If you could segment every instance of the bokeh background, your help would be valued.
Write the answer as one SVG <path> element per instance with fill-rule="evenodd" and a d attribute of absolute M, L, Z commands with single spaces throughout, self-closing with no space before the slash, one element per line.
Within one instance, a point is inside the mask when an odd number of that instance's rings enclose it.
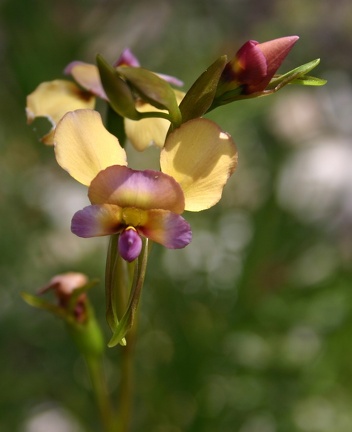
<path fill-rule="evenodd" d="M 301 37 L 283 66 L 285 71 L 319 57 L 323 60 L 314 74 L 329 80 L 324 88 L 289 87 L 271 97 L 231 104 L 208 115 L 234 136 L 239 152 L 239 168 L 227 186 L 221 204 L 203 213 L 185 215 L 193 227 L 194 241 L 183 251 L 167 251 L 156 245 L 152 252 L 143 296 L 135 365 L 133 432 L 350 432 L 352 428 L 352 104 L 352 3 L 348 0 L 151 0 L 145 1 L 113 0 L 1 0 L 0 5 L 0 151 L 0 247 L 0 430 L 6 432 L 98 432 L 99 422 L 83 362 L 59 320 L 22 302 L 20 292 L 34 293 L 57 273 L 73 270 L 83 272 L 102 281 L 91 293 L 107 341 L 110 334 L 105 323 L 103 282 L 106 239 L 78 239 L 69 230 L 71 215 L 87 203 L 86 192 L 56 165 L 52 149 L 38 142 L 39 132 L 25 124 L 25 98 L 40 82 L 63 77 L 63 67 L 75 58 L 93 63 L 98 52 L 112 63 L 125 47 L 130 47 L 146 68 L 180 77 L 188 88 L 202 71 L 222 54 L 232 55 L 248 38 L 263 41 L 295 33 Z M 112 392 L 116 392 L 120 377 L 118 368 L 119 348 L 108 350 L 106 365 Z"/>

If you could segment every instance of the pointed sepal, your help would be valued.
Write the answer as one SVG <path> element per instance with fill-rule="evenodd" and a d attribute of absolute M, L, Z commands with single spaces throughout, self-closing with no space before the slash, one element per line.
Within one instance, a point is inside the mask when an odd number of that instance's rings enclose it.
<path fill-rule="evenodd" d="M 160 110 L 167 110 L 169 114 L 166 118 L 176 125 L 179 125 L 181 121 L 181 116 L 176 97 L 175 92 L 167 81 L 161 78 L 156 74 L 146 69 L 139 67 L 131 67 L 121 66 L 116 69 L 119 74 L 124 77 L 127 82 L 140 97 L 144 101 L 150 104 Z M 165 118 L 165 113 L 157 113 L 153 112 L 153 116 L 158 115 Z M 143 118 L 150 117 L 149 113 L 143 113 Z"/>
<path fill-rule="evenodd" d="M 221 75 L 227 62 L 227 57 L 224 55 L 219 58 L 202 73 L 194 83 L 186 94 L 181 103 L 180 108 L 182 116 L 182 122 L 184 123 L 189 120 L 201 117 L 208 111 L 213 102 Z"/>
<path fill-rule="evenodd" d="M 326 80 L 306 75 L 320 63 L 320 58 L 312 61 L 298 67 L 282 75 L 276 76 L 272 79 L 267 88 L 266 91 L 274 90 L 276 91 L 281 88 L 288 84 L 294 84 L 310 86 L 321 86 L 326 84 Z"/>
<path fill-rule="evenodd" d="M 108 344 L 109 347 L 113 347 L 119 344 L 126 345 L 125 337 L 128 331 L 130 330 L 134 323 L 139 304 L 140 299 L 145 277 L 149 249 L 148 244 L 148 239 L 143 239 L 143 245 L 141 253 L 136 261 L 133 281 L 128 302 L 127 308 L 116 328 Z"/>
<path fill-rule="evenodd" d="M 111 106 L 120 116 L 129 118 L 133 120 L 138 120 L 142 117 L 135 107 L 135 101 L 131 90 L 127 83 L 124 81 L 116 70 L 104 60 L 102 56 L 98 55 L 96 60 L 101 80 Z"/>
<path fill-rule="evenodd" d="M 106 320 L 112 332 L 114 333 L 119 323 L 119 315 L 123 313 L 123 309 L 125 301 L 125 293 L 129 287 L 129 282 L 130 278 L 127 269 L 127 264 L 118 253 L 118 245 L 119 235 L 115 234 L 110 237 L 107 256 L 105 274 L 105 284 L 106 306 Z M 123 338 L 120 342 L 121 345 L 125 346 L 127 341 Z"/>

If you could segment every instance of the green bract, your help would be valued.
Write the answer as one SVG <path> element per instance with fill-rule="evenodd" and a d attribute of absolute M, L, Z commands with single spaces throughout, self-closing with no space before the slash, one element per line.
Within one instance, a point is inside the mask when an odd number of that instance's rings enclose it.
<path fill-rule="evenodd" d="M 219 80 L 227 62 L 227 56 L 225 55 L 218 58 L 205 72 L 204 71 L 194 83 L 181 102 L 180 107 L 183 123 L 189 120 L 200 117 L 206 113 L 212 105 L 216 92 Z"/>
<path fill-rule="evenodd" d="M 135 101 L 131 90 L 127 83 L 123 80 L 114 67 L 110 66 L 99 54 L 97 57 L 97 64 L 99 71 L 101 81 L 105 91 L 109 99 L 110 106 L 122 117 L 126 117 L 133 120 L 138 120 L 142 118 L 142 114 L 137 111 L 135 107 Z"/>
<path fill-rule="evenodd" d="M 116 69 L 118 73 L 124 77 L 126 81 L 139 96 L 144 101 L 152 105 L 161 110 L 166 110 L 169 112 L 169 116 L 164 116 L 175 125 L 179 125 L 181 122 L 181 116 L 174 91 L 168 82 L 158 76 L 154 73 L 146 69 L 139 67 L 131 67 L 121 66 Z M 142 116 L 145 117 L 156 116 L 155 112 L 151 113 L 143 113 Z M 164 117 L 161 113 L 157 113 L 157 116 Z"/>
<path fill-rule="evenodd" d="M 132 263 L 125 263 L 117 253 L 117 235 L 111 236 L 108 252 L 106 270 L 106 296 L 107 302 L 106 315 L 107 321 L 113 333 L 108 345 L 110 348 L 119 344 L 126 346 L 126 334 L 131 328 L 133 324 L 137 310 L 145 276 L 149 249 L 148 244 L 148 239 L 143 239 L 143 247 L 142 252 L 138 258 Z M 126 289 L 126 284 L 129 289 L 129 297 L 127 301 L 127 306 L 119 321 L 119 317 L 120 310 L 125 299 L 120 298 L 122 294 Z"/>
<path fill-rule="evenodd" d="M 314 86 L 321 86 L 326 84 L 326 80 L 306 75 L 320 63 L 320 59 L 317 59 L 310 62 L 300 66 L 290 71 L 285 74 L 279 76 L 275 76 L 271 81 L 267 89 L 279 89 L 288 84 L 294 84 Z"/>

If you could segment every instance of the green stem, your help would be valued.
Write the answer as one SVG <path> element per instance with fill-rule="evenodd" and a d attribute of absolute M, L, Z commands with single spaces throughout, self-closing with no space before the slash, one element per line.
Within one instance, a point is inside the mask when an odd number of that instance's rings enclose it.
<path fill-rule="evenodd" d="M 116 432 L 116 421 L 113 412 L 108 390 L 105 376 L 102 365 L 101 359 L 97 357 L 93 356 L 84 356 L 87 364 L 92 385 L 94 391 L 102 422 L 104 428 L 104 432 Z"/>
<path fill-rule="evenodd" d="M 141 113 L 141 119 L 150 118 L 161 118 L 171 121 L 170 115 L 169 113 L 165 113 L 161 111 L 150 111 Z"/>
<path fill-rule="evenodd" d="M 133 363 L 135 348 L 137 330 L 138 312 L 138 305 L 141 291 L 143 286 L 146 270 L 149 248 L 148 241 L 145 240 L 143 250 L 134 269 L 137 274 L 130 273 L 130 277 L 134 277 L 134 281 L 129 302 L 129 307 L 133 310 L 130 322 L 129 331 L 127 337 L 127 345 L 122 347 L 121 380 L 118 398 L 118 403 L 119 413 L 118 417 L 119 425 L 117 431 L 120 432 L 128 432 L 130 426 L 132 410 L 134 372 Z"/>
<path fill-rule="evenodd" d="M 134 371 L 133 362 L 135 349 L 136 335 L 136 322 L 128 334 L 127 341 L 127 346 L 122 347 L 121 370 L 121 379 L 118 397 L 118 403 L 119 411 L 118 420 L 119 422 L 117 432 L 129 432 L 132 410 L 133 391 L 134 375 Z"/>
<path fill-rule="evenodd" d="M 121 381 L 119 389 L 118 402 L 117 428 L 115 432 L 126 432 L 129 430 L 132 408 L 133 378 L 133 360 L 136 335 L 136 318 L 146 271 L 149 248 L 148 240 L 143 238 L 143 247 L 140 255 L 137 260 L 131 263 L 127 263 L 116 253 L 117 249 L 117 236 L 112 236 L 109 248 L 106 271 L 107 316 L 110 327 L 113 331 L 113 336 L 108 344 L 109 348 L 119 344 L 123 345 L 121 363 Z M 127 347 L 125 339 L 128 331 L 128 342 Z M 127 300 L 128 291 L 129 295 Z"/>

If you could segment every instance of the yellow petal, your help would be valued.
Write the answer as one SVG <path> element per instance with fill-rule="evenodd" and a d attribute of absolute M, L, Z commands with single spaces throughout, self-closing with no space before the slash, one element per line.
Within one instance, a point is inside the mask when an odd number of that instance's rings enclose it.
<path fill-rule="evenodd" d="M 160 118 L 148 118 L 136 121 L 126 118 L 124 123 L 126 134 L 133 147 L 138 151 L 142 151 L 152 145 L 162 147 L 164 144 L 167 132 L 170 126 L 170 122 L 168 120 Z M 144 104 L 143 108 L 147 111 L 158 111 L 156 108 L 148 104 Z M 137 111 L 141 111 L 140 106 Z"/>
<path fill-rule="evenodd" d="M 125 119 L 125 129 L 127 137 L 136 150 L 142 151 L 152 145 L 155 145 L 161 148 L 164 146 L 166 136 L 170 126 L 170 122 L 168 120 L 161 118 L 148 118 L 137 121 Z M 140 112 L 168 112 L 165 110 L 160 110 L 148 103 L 139 100 L 136 105 L 136 109 Z M 175 90 L 176 99 L 179 104 L 184 96 L 183 92 Z"/>
<path fill-rule="evenodd" d="M 95 97 L 89 93 L 80 89 L 77 85 L 72 82 L 63 80 L 56 80 L 48 82 L 44 82 L 37 87 L 31 94 L 27 96 L 27 104 L 26 109 L 27 121 L 29 125 L 36 117 L 47 117 L 52 125 L 52 130 L 41 139 L 46 144 L 53 145 L 53 141 L 54 129 L 59 121 L 68 111 L 72 111 L 77 109 L 94 108 L 95 104 Z"/>
<path fill-rule="evenodd" d="M 230 136 L 219 128 L 214 122 L 202 118 L 198 118 L 185 123 L 169 135 L 160 156 L 161 171 L 173 177 L 181 186 L 184 192 L 185 200 L 185 210 L 194 211 L 200 211 L 213 206 L 220 200 L 223 188 L 236 167 L 238 156 L 235 144 Z"/>
<path fill-rule="evenodd" d="M 117 138 L 106 130 L 102 122 L 100 114 L 93 110 L 78 110 L 66 114 L 57 126 L 54 138 L 56 159 L 60 166 L 67 171 L 75 179 L 85 185 L 89 185 L 94 177 L 102 170 L 113 165 L 127 166 L 126 154 L 124 150 L 120 145 Z"/>

